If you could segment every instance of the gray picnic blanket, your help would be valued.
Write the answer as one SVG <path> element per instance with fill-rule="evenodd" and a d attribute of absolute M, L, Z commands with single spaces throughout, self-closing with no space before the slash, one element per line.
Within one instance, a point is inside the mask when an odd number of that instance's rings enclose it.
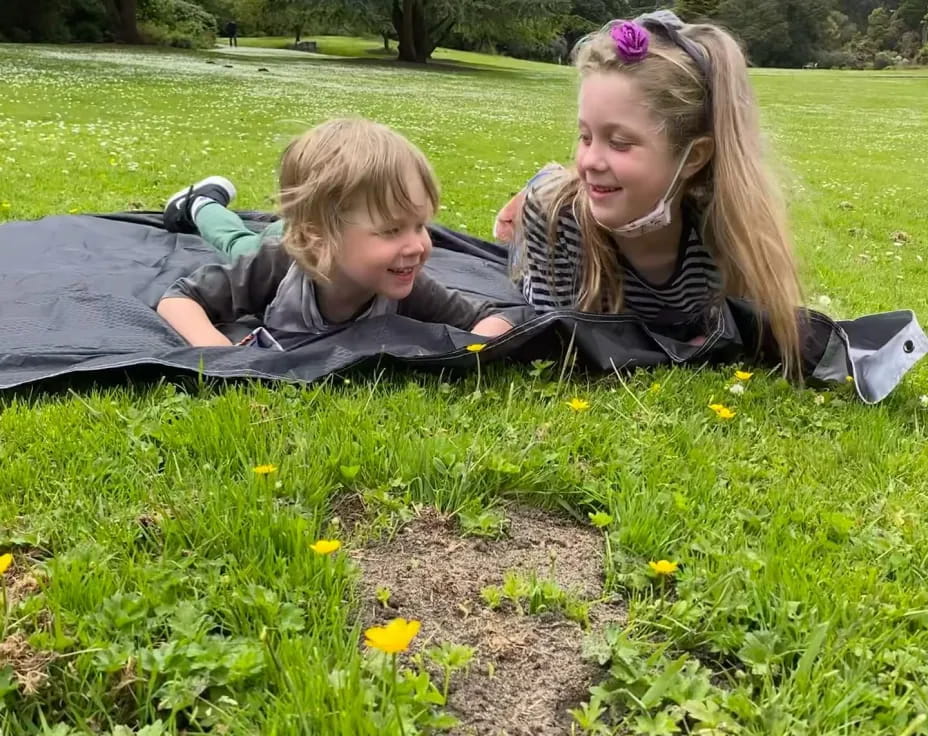
<path fill-rule="evenodd" d="M 366 363 L 400 364 L 423 369 L 470 370 L 478 358 L 465 347 L 479 340 L 469 333 L 447 325 L 419 323 L 396 314 L 362 321 L 318 340 L 302 335 L 274 335 L 286 349 L 189 347 L 153 310 L 173 280 L 221 257 L 197 236 L 173 234 L 163 230 L 160 213 L 123 213 L 111 215 L 51 216 L 35 221 L 0 224 L 0 389 L 10 389 L 60 378 L 197 373 L 216 378 L 251 378 L 307 382 Z M 774 366 L 780 358 L 761 314 L 748 302 L 728 299 L 709 314 L 705 343 L 695 348 L 682 335 L 647 324 L 630 315 L 600 315 L 561 310 L 540 313 L 493 341 L 479 354 L 480 361 L 558 359 L 571 350 L 579 364 L 592 371 L 613 371 L 666 364 L 745 361 Z M 852 375 L 859 395 L 868 404 L 882 400 L 928 350 L 928 340 L 911 311 L 886 312 L 840 323 L 813 311 L 804 311 L 803 373 L 812 380 L 841 381 Z M 427 267 L 432 275 L 450 287 L 504 304 L 522 299 L 507 275 L 505 250 L 497 245 L 437 226 L 431 229 L 435 248 Z M 241 213 L 255 231 L 264 228 L 271 217 L 260 213 Z"/>

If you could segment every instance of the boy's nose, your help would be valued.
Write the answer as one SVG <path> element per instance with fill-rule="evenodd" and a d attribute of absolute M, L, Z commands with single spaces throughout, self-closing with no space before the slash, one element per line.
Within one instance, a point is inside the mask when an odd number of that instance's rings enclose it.
<path fill-rule="evenodd" d="M 418 256 L 424 253 L 430 245 L 430 240 L 428 234 L 411 233 L 404 244 L 403 250 L 403 254 L 407 256 Z"/>

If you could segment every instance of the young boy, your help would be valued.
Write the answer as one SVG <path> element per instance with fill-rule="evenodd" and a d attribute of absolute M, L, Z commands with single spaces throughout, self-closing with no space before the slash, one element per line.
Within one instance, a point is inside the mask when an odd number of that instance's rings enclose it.
<path fill-rule="evenodd" d="M 421 271 L 432 250 L 427 225 L 438 207 L 438 186 L 431 168 L 422 152 L 395 131 L 363 119 L 339 119 L 317 126 L 289 145 L 282 159 L 280 178 L 281 223 L 261 235 L 253 234 L 227 206 L 236 192 L 228 180 L 213 176 L 170 198 L 164 213 L 169 230 L 198 229 L 203 238 L 225 253 L 239 256 L 230 264 L 210 264 L 174 284 L 158 304 L 158 313 L 194 346 L 227 346 L 233 343 L 215 326 L 254 314 L 270 332 L 323 335 L 356 320 L 393 313 L 423 321 L 449 324 L 485 337 L 501 335 L 533 312 L 524 305 L 501 311 L 501 306 L 475 302 L 442 286 Z"/>

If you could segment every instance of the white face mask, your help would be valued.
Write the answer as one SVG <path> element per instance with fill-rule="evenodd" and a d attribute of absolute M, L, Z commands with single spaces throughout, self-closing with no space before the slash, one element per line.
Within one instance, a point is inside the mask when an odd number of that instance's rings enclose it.
<path fill-rule="evenodd" d="M 665 195 L 651 212 L 622 226 L 615 228 L 610 228 L 598 223 L 613 234 L 628 238 L 636 238 L 666 227 L 672 223 L 672 211 L 673 201 L 677 193 L 679 177 L 695 142 L 691 141 L 687 146 L 682 156 L 678 167 Z"/>

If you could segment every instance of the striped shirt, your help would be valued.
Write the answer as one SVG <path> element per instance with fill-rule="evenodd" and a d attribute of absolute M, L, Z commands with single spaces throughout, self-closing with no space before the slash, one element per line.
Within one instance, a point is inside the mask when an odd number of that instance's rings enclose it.
<path fill-rule="evenodd" d="M 523 296 L 538 309 L 576 308 L 581 285 L 583 253 L 580 229 L 570 209 L 566 208 L 559 214 L 554 249 L 549 248 L 548 223 L 542 195 L 551 179 L 529 186 L 522 214 L 523 244 L 520 252 Z M 677 263 L 671 276 L 663 284 L 654 284 L 638 273 L 632 264 L 619 253 L 619 261 L 623 276 L 623 310 L 650 322 L 671 322 L 690 321 L 718 299 L 721 289 L 721 277 L 710 253 L 703 243 L 698 228 L 684 208 L 685 218 Z"/>

